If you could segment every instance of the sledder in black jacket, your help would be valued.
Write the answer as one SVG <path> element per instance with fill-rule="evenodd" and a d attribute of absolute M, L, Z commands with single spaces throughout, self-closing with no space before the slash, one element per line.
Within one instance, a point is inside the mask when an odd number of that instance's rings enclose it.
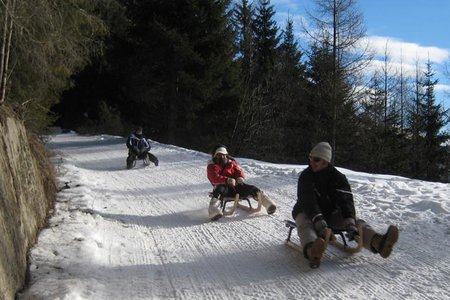
<path fill-rule="evenodd" d="M 318 172 L 314 172 L 310 166 L 302 172 L 298 180 L 297 193 L 298 200 L 293 209 L 292 214 L 295 219 L 299 212 L 303 212 L 311 219 L 318 215 L 322 214 L 325 220 L 329 220 L 338 209 L 341 213 L 343 218 L 350 218 L 355 219 L 355 211 L 353 198 L 350 186 L 344 174 L 343 174 L 330 164 L 325 168 Z"/>
<path fill-rule="evenodd" d="M 398 241 L 399 232 L 397 226 L 391 225 L 384 235 L 378 233 L 364 221 L 356 218 L 353 196 L 351 190 L 350 185 L 345 175 L 340 172 L 331 164 L 332 150 L 330 145 L 326 142 L 321 142 L 312 149 L 309 156 L 310 164 L 300 175 L 298 180 L 297 201 L 292 210 L 292 216 L 296 221 L 298 234 L 304 250 L 305 257 L 309 259 L 312 265 L 318 266 L 326 245 L 325 240 L 326 232 L 335 229 L 345 230 L 351 238 L 358 234 L 357 225 L 361 225 L 363 238 L 363 247 L 375 253 L 379 253 L 383 258 L 387 258 L 391 253 L 394 245 Z"/>

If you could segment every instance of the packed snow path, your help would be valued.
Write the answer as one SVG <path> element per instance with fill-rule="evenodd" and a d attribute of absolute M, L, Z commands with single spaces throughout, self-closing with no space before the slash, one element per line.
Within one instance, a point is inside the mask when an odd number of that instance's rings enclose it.
<path fill-rule="evenodd" d="M 235 215 L 211 223 L 207 217 L 208 195 L 211 187 L 206 177 L 207 154 L 154 142 L 152 151 L 159 159 L 161 165 L 144 167 L 140 160 L 133 170 L 125 170 L 126 147 L 124 138 L 105 136 L 81 136 L 74 134 L 63 134 L 52 137 L 48 145 L 56 154 L 54 160 L 58 171 L 60 191 L 48 228 L 42 230 L 37 244 L 30 253 L 30 284 L 17 298 L 22 299 L 281 299 L 450 299 L 450 240 L 450 185 L 412 180 L 400 177 L 359 173 L 341 169 L 349 179 L 354 193 L 358 215 L 383 233 L 389 223 L 397 224 L 401 231 L 398 245 L 389 259 L 384 259 L 365 250 L 351 257 L 329 246 L 319 269 L 310 269 L 302 255 L 284 244 L 288 232 L 283 220 L 291 218 L 291 210 L 296 198 L 296 187 L 298 175 L 306 166 L 273 164 L 247 159 L 237 158 L 247 175 L 248 182 L 262 188 L 278 205 L 277 213 L 269 217 L 263 208 L 260 213 L 250 214 L 238 209 Z M 299 241 L 295 231 L 292 240 Z"/>

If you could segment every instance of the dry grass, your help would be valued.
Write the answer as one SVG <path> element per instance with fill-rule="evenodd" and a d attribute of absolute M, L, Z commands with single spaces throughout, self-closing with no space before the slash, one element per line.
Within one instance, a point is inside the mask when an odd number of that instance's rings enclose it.
<path fill-rule="evenodd" d="M 45 190 L 46 198 L 48 202 L 48 207 L 52 209 L 56 196 L 57 189 L 56 182 L 56 172 L 53 164 L 51 163 L 50 158 L 51 154 L 49 150 L 45 147 L 43 143 L 37 136 L 33 134 L 29 134 L 29 144 L 32 152 L 35 159 L 38 164 L 38 170 L 40 170 L 41 181 L 42 181 Z"/>

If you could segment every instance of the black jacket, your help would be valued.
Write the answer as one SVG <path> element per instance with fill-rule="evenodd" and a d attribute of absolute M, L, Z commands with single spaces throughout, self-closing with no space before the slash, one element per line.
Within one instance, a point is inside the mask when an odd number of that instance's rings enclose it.
<path fill-rule="evenodd" d="M 311 219 L 320 213 L 327 221 L 336 210 L 340 210 L 343 218 L 351 217 L 355 219 L 355 213 L 354 202 L 349 183 L 345 175 L 338 171 L 331 163 L 328 167 L 316 173 L 312 171 L 311 167 L 306 168 L 300 175 L 298 180 L 297 201 L 293 209 L 292 214 L 294 220 L 299 212 L 303 212 Z"/>

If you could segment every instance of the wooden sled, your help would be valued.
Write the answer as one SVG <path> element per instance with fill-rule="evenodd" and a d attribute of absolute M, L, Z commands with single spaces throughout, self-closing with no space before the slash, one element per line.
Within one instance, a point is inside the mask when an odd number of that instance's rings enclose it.
<path fill-rule="evenodd" d="M 254 200 L 257 202 L 257 206 L 253 207 L 251 202 L 249 198 L 240 198 L 239 194 L 236 194 L 235 197 L 223 197 L 221 200 L 221 204 L 222 212 L 224 216 L 233 214 L 236 208 L 239 208 L 249 212 L 249 213 L 253 213 L 257 212 L 261 210 L 262 203 L 261 199 Z M 230 208 L 226 206 L 230 203 L 232 203 L 232 207 Z M 242 204 L 242 202 L 246 202 L 248 204 L 246 205 Z"/>
<path fill-rule="evenodd" d="M 348 254 L 352 254 L 357 253 L 361 251 L 363 247 L 363 236 L 362 227 L 358 225 L 358 234 L 355 238 L 356 246 L 350 246 L 348 242 L 348 238 L 345 236 L 346 230 L 333 228 L 328 232 L 325 238 L 325 245 L 330 244 L 342 251 Z M 290 247 L 302 253 L 303 255 L 303 247 L 299 244 L 291 240 L 292 230 L 297 228 L 296 223 L 290 220 L 285 220 L 285 227 L 289 228 L 288 237 L 285 243 Z M 340 242 L 336 237 L 337 235 L 340 236 Z"/>

